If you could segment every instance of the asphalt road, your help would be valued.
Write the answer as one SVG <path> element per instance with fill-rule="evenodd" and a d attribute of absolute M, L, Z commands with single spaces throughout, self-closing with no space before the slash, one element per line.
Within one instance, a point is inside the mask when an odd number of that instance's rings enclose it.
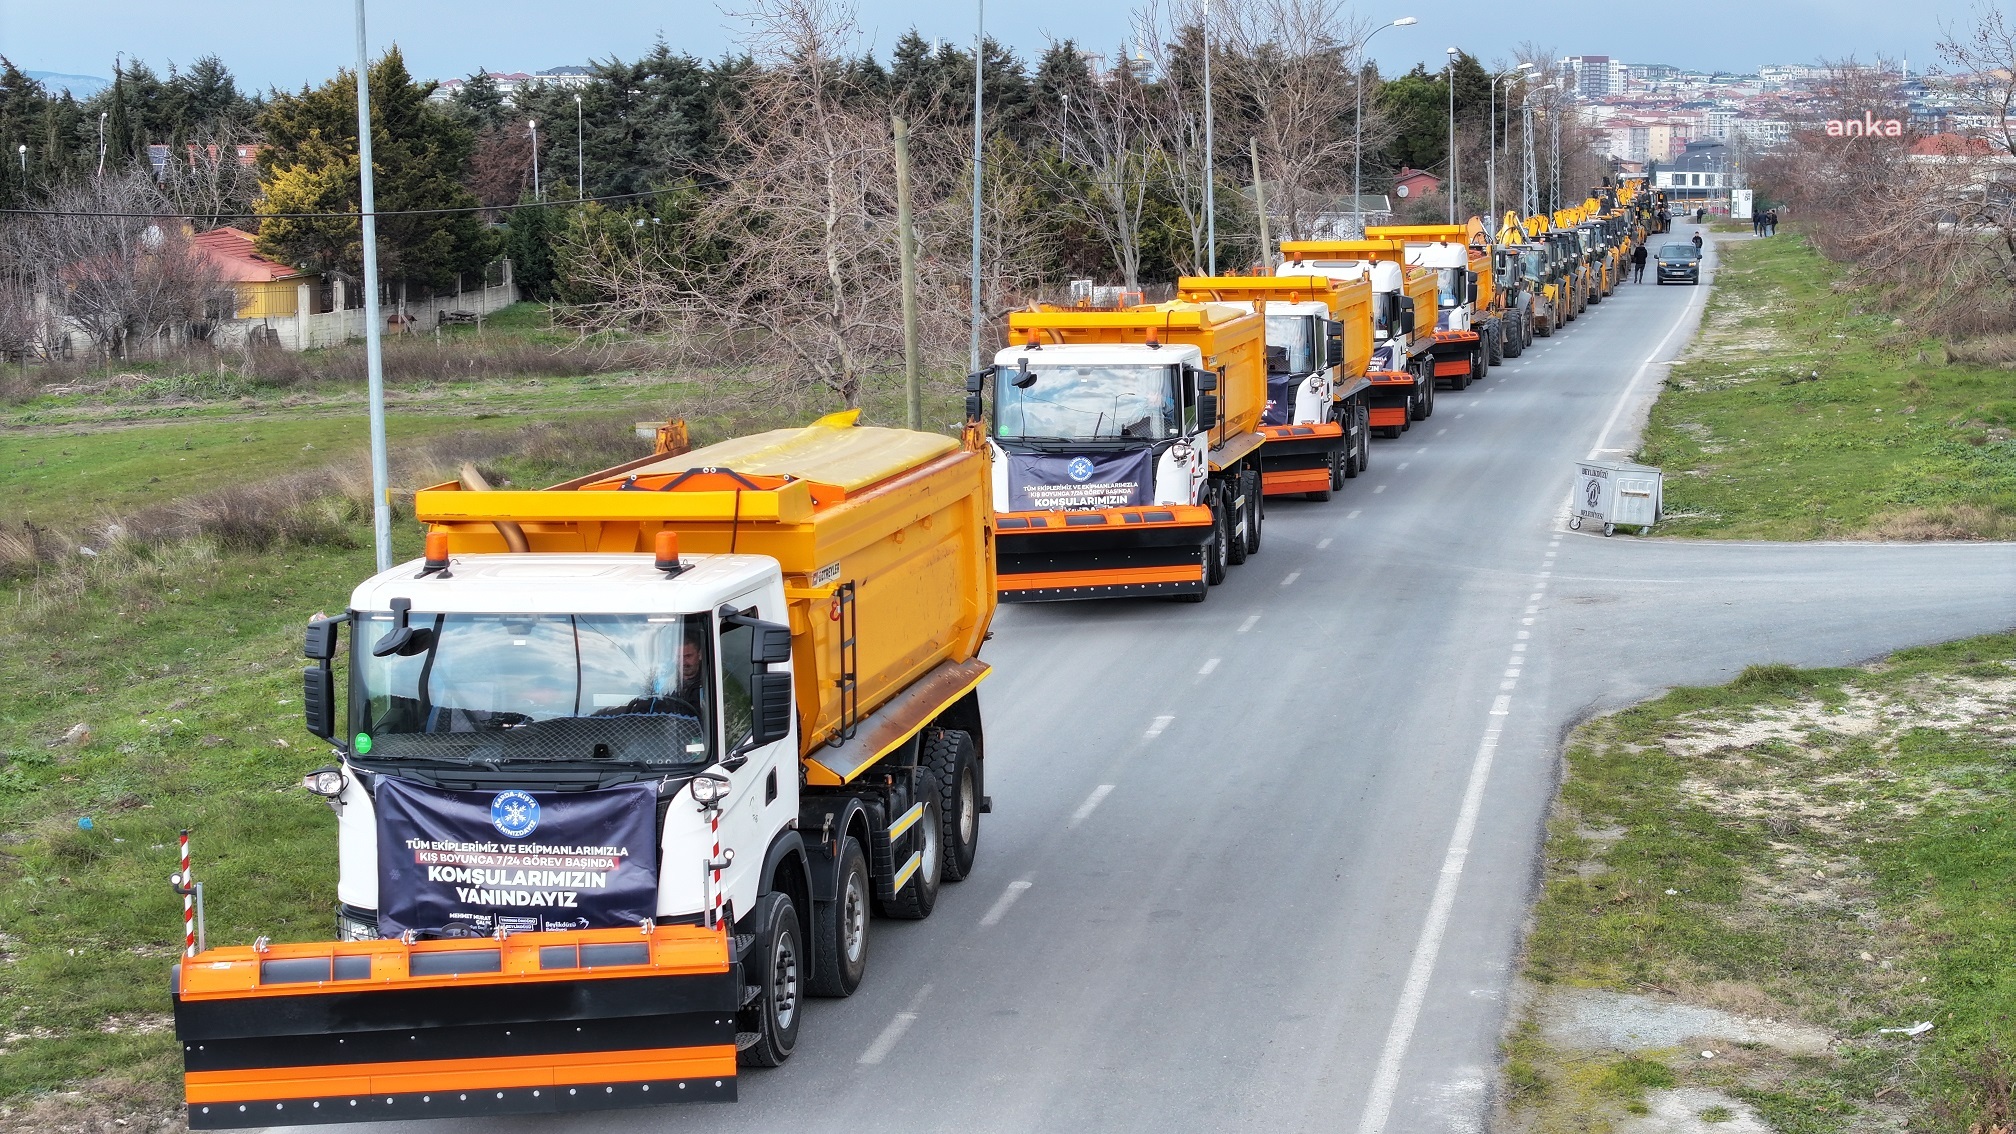
<path fill-rule="evenodd" d="M 926 923 L 875 922 L 868 982 L 851 1000 L 811 1003 L 797 1055 L 781 1070 L 743 1073 L 739 1104 L 551 1119 L 424 1123 L 411 1131 L 605 1132 L 1186 1130 L 1467 1131 L 1484 1129 L 1508 985 L 1563 733 L 1580 719 L 1677 685 L 1722 682 L 1749 663 L 1846 664 L 1901 647 L 2016 626 L 2016 548 L 2006 545 L 1772 545 L 1651 541 L 1568 532 L 1561 522 L 1574 459 L 1631 447 L 1637 421 L 1709 289 L 1631 285 L 1464 394 L 1442 393 L 1433 418 L 1374 448 L 1371 470 L 1328 504 L 1275 503 L 1261 552 L 1199 607 L 1143 601 L 1003 608 L 988 653 L 989 815 L 976 873 L 946 890 Z"/>

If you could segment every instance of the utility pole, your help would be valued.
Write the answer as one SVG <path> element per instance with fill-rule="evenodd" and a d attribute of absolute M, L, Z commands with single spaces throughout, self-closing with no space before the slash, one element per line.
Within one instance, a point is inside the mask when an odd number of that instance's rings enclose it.
<path fill-rule="evenodd" d="M 1550 135 L 1550 212 L 1557 211 L 1562 207 L 1561 186 L 1560 122 L 1562 110 L 1561 100 L 1557 97 L 1548 115 Z"/>
<path fill-rule="evenodd" d="M 538 155 L 537 124 L 536 120 L 528 120 L 528 127 L 531 137 L 531 147 L 532 169 L 534 180 L 535 202 L 542 200 Z"/>
<path fill-rule="evenodd" d="M 1202 36 L 1203 40 L 1204 122 L 1205 142 L 1204 169 L 1204 207 L 1206 215 L 1207 275 L 1216 276 L 1215 194 L 1210 19 L 1210 0 L 1204 0 Z"/>
<path fill-rule="evenodd" d="M 98 126 L 98 153 L 97 176 L 102 178 L 105 164 L 106 150 L 105 130 L 109 112 L 100 112 Z"/>
<path fill-rule="evenodd" d="M 360 207 L 369 422 L 373 500 L 374 543 L 377 569 L 382 573 L 392 566 L 391 508 L 386 433 L 377 251 L 371 114 L 369 100 L 369 67 L 364 0 L 355 0 L 357 56 L 356 93 L 360 155 Z"/>
<path fill-rule="evenodd" d="M 1534 110 L 1530 102 L 1530 89 L 1522 100 L 1523 141 L 1522 196 L 1522 218 L 1538 214 L 1538 180 L 1534 144 Z"/>
<path fill-rule="evenodd" d="M 1448 204 L 1448 224 L 1455 225 L 1457 217 L 1457 197 L 1459 189 L 1458 179 L 1455 108 L 1454 99 L 1455 75 L 1454 71 L 1458 53 L 1457 47 L 1446 48 L 1448 60 L 1446 70 L 1448 90 L 1448 155 L 1449 159 L 1447 196 Z"/>
<path fill-rule="evenodd" d="M 1258 218 L 1261 250 L 1261 263 L 1266 274 L 1272 274 L 1272 259 L 1274 252 L 1269 230 L 1269 222 L 1256 138 L 1248 138 Z"/>
<path fill-rule="evenodd" d="M 922 400 L 918 353 L 917 298 L 907 122 L 900 116 L 892 116 L 892 123 L 895 148 L 904 361 L 908 427 L 913 430 L 923 430 Z"/>
<path fill-rule="evenodd" d="M 969 372 L 977 372 L 981 365 L 981 340 L 983 319 L 981 265 L 983 148 L 984 0 L 976 0 L 976 34 L 974 50 L 975 73 L 973 99 L 973 177 L 972 202 L 970 328 Z"/>
<path fill-rule="evenodd" d="M 577 200 L 585 200 L 585 141 L 583 112 L 581 95 L 577 92 L 573 95 L 577 110 Z"/>

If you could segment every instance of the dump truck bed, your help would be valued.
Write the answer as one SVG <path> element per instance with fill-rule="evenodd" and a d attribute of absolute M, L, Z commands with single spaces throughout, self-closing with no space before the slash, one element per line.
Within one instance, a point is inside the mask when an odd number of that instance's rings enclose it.
<path fill-rule="evenodd" d="M 1220 425 L 1214 432 L 1214 443 L 1222 447 L 1228 441 L 1257 431 L 1267 403 L 1264 321 L 1250 311 L 1224 304 L 1175 302 L 1116 310 L 1077 310 L 1053 309 L 1010 313 L 1010 337 L 1017 340 L 1033 334 L 1039 343 L 1076 344 L 1111 343 L 1115 344 L 1180 343 L 1197 346 L 1203 355 L 1203 366 L 1225 375 L 1220 390 Z"/>
<path fill-rule="evenodd" d="M 450 536 L 452 553 L 505 552 L 516 527 L 530 552 L 650 553 L 660 530 L 676 531 L 682 552 L 758 554 L 776 559 L 784 576 L 794 643 L 794 679 L 802 753 L 808 756 L 933 673 L 954 666 L 976 682 L 985 669 L 975 660 L 996 608 L 989 457 L 985 448 L 940 435 L 858 425 L 854 410 L 800 428 L 771 431 L 674 456 L 646 459 L 541 490 L 470 491 L 453 482 L 424 489 L 416 497 L 417 518 Z M 830 768 L 807 762 L 813 782 L 836 782 Z"/>

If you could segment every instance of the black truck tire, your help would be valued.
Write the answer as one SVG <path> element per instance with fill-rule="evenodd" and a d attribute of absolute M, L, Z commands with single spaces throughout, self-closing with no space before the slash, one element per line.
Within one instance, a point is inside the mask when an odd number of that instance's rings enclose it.
<path fill-rule="evenodd" d="M 1217 586 L 1224 583 L 1229 573 L 1230 557 L 1230 524 L 1225 503 L 1221 497 L 1210 504 L 1213 520 L 1212 537 L 1206 547 L 1206 586 Z"/>
<path fill-rule="evenodd" d="M 787 1060 L 794 1050 L 799 1033 L 803 1007 L 805 950 L 798 917 L 790 895 L 774 890 L 758 898 L 748 923 L 755 927 L 756 940 L 748 952 L 744 980 L 761 990 L 747 1008 L 738 1013 L 738 1062 L 746 1066 L 777 1067 Z M 753 1034 L 753 1042 L 743 1043 L 743 1037 Z"/>
<path fill-rule="evenodd" d="M 845 837 L 837 864 L 838 885 L 834 902 L 814 902 L 813 935 L 814 970 L 809 989 L 813 995 L 825 997 L 847 997 L 859 986 L 867 967 L 868 930 L 873 900 L 873 886 L 866 855 L 857 839 Z"/>
<path fill-rule="evenodd" d="M 898 891 L 881 906 L 885 916 L 903 920 L 921 920 L 928 917 L 934 908 L 942 878 L 942 830 L 936 798 L 922 798 L 923 814 L 903 835 L 908 851 L 897 852 L 895 865 L 899 870 L 913 852 L 919 855 L 919 867 Z"/>
<path fill-rule="evenodd" d="M 1244 468 L 1236 471 L 1228 482 L 1227 505 L 1227 560 L 1230 565 L 1242 565 L 1249 556 L 1252 526 L 1253 498 Z"/>
<path fill-rule="evenodd" d="M 971 735 L 962 730 L 932 730 L 924 733 L 919 763 L 927 766 L 937 777 L 939 789 L 939 811 L 942 827 L 942 879 L 946 882 L 960 882 L 971 873 L 976 859 L 979 834 L 981 789 L 979 767 Z"/>
<path fill-rule="evenodd" d="M 1246 535 L 1246 549 L 1249 557 L 1257 553 L 1261 548 L 1265 517 L 1264 477 L 1259 465 L 1255 463 L 1246 473 L 1248 484 L 1248 521 Z"/>

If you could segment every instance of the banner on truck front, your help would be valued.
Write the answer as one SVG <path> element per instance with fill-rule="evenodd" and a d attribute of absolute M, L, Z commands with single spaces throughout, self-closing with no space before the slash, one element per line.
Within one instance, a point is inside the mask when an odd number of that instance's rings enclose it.
<path fill-rule="evenodd" d="M 1293 424 L 1301 385 L 1305 380 L 1305 375 L 1279 374 L 1270 374 L 1267 381 L 1268 397 L 1262 420 L 1262 425 L 1284 425 Z"/>
<path fill-rule="evenodd" d="M 1064 511 L 1141 506 L 1153 503 L 1153 453 L 1147 449 L 1130 452 L 1075 455 L 1009 454 L 1010 511 Z"/>
<path fill-rule="evenodd" d="M 409 929 L 458 936 L 640 925 L 656 911 L 657 841 L 654 830 L 656 791 L 651 784 L 633 784 L 586 792 L 500 791 L 438 791 L 386 776 L 378 781 L 374 798 L 378 823 L 379 929 L 387 937 Z"/>

